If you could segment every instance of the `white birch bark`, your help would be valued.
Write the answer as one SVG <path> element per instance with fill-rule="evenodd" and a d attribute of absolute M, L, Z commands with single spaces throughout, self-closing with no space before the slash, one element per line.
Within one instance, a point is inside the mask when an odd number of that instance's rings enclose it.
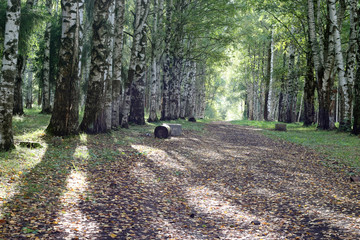
<path fill-rule="evenodd" d="M 112 1 L 109 11 L 109 19 L 107 23 L 108 25 L 109 23 L 109 34 L 110 38 L 109 41 L 109 46 L 110 50 L 107 56 L 107 62 L 109 65 L 106 76 L 105 85 L 105 118 L 106 130 L 110 132 L 112 125 L 112 111 L 113 91 L 112 87 L 113 79 L 113 62 L 114 40 L 114 33 L 115 11 L 115 1 Z"/>
<path fill-rule="evenodd" d="M 345 72 L 343 56 L 342 52 L 341 39 L 338 24 L 338 19 L 336 9 L 336 0 L 328 0 L 328 5 L 330 18 L 332 26 L 331 27 L 331 31 L 334 37 L 335 49 L 335 58 L 336 62 L 339 81 L 340 103 L 340 127 L 344 127 L 341 125 L 346 125 L 346 123 L 351 126 L 351 107 L 352 103 L 349 100 L 349 92 L 353 90 L 349 85 L 345 76 Z"/>
<path fill-rule="evenodd" d="M 121 100 L 122 96 L 121 92 L 122 88 L 121 89 L 122 83 L 122 66 L 123 44 L 123 36 L 125 8 L 125 0 L 116 0 L 115 4 L 116 13 L 114 35 L 115 39 L 114 40 L 114 59 L 113 63 L 114 65 L 113 80 L 112 84 L 113 88 L 112 105 L 112 128 L 118 128 L 120 124 L 120 117 L 121 105 L 122 101 Z"/>
<path fill-rule="evenodd" d="M 26 92 L 26 107 L 27 109 L 31 109 L 32 107 L 33 99 L 32 95 L 33 91 L 33 65 L 31 59 L 28 62 L 28 66 L 29 64 L 27 71 Z"/>
<path fill-rule="evenodd" d="M 110 29 L 109 25 L 110 15 L 110 9 L 113 5 L 114 0 L 104 0 L 102 1 L 95 1 L 94 6 L 93 38 L 93 42 L 91 54 L 91 67 L 85 108 L 84 117 L 80 126 L 81 130 L 87 133 L 99 133 L 108 131 L 105 108 L 105 96 L 106 82 L 108 78 L 110 63 L 108 61 L 109 51 L 111 50 L 110 43 Z"/>
<path fill-rule="evenodd" d="M 159 79 L 157 74 L 158 70 L 159 53 L 160 39 L 160 32 L 159 27 L 162 27 L 159 24 L 162 12 L 162 10 L 163 0 L 154 0 L 153 19 L 152 43 L 152 58 L 151 69 L 150 92 L 150 102 L 149 115 L 148 122 L 154 122 L 158 120 L 157 113 L 157 98 L 159 86 Z"/>
<path fill-rule="evenodd" d="M 269 120 L 274 120 L 275 118 L 275 114 L 273 104 L 274 100 L 273 93 L 273 84 L 274 80 L 273 78 L 274 60 L 274 33 L 275 32 L 271 31 L 271 51 L 270 70 L 270 80 L 269 87 L 268 104 L 268 108 Z"/>
<path fill-rule="evenodd" d="M 6 151 L 11 150 L 14 146 L 12 126 L 12 116 L 14 97 L 14 85 L 16 73 L 18 46 L 19 26 L 21 10 L 21 0 L 8 0 L 7 3 L 6 19 L 4 41 L 4 47 L 0 80 L 0 151 Z"/>
<path fill-rule="evenodd" d="M 49 20 L 46 24 L 45 35 L 45 45 L 44 56 L 43 75 L 43 79 L 42 98 L 42 113 L 51 113 L 50 94 L 50 50 L 51 30 L 52 26 L 50 21 Z M 52 12 L 52 1 L 50 0 L 46 0 L 46 7 L 49 15 L 51 16 Z"/>
<path fill-rule="evenodd" d="M 149 0 L 136 0 L 133 40 L 133 43 L 131 51 L 131 55 L 130 59 L 128 77 L 128 87 L 131 88 L 131 104 L 135 103 L 137 105 L 127 106 L 130 102 L 124 101 L 122 121 L 122 126 L 127 128 L 129 120 L 129 114 L 133 113 L 132 120 L 138 124 L 144 124 L 145 120 L 143 119 L 144 115 L 144 102 L 145 76 L 145 61 L 146 55 L 145 51 L 146 43 L 146 22 L 149 12 L 149 7 L 150 5 Z M 126 111 L 130 108 L 130 112 Z"/>

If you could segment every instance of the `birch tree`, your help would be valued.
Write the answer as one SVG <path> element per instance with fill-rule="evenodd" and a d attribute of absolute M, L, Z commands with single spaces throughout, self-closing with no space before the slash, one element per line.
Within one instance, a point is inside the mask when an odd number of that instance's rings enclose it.
<path fill-rule="evenodd" d="M 45 114 L 51 113 L 50 96 L 50 50 L 51 30 L 52 24 L 51 26 L 51 21 L 50 21 L 46 23 L 46 28 L 44 37 L 45 45 L 44 57 L 43 74 L 43 78 L 42 99 L 42 110 L 41 112 Z M 51 16 L 52 12 L 52 0 L 46 0 L 46 7 L 49 15 Z"/>
<path fill-rule="evenodd" d="M 80 81 L 79 71 L 80 45 L 80 30 L 82 22 L 81 21 L 82 17 L 80 16 L 84 6 L 84 0 L 61 0 L 62 14 L 62 29 L 60 50 L 59 54 L 60 58 L 59 67 L 59 73 L 57 80 L 54 104 L 54 109 L 47 132 L 57 136 L 62 136 L 76 134 L 78 130 L 79 120 Z"/>
<path fill-rule="evenodd" d="M 12 123 L 12 116 L 14 97 L 14 85 L 16 73 L 18 46 L 19 26 L 21 10 L 21 0 L 8 0 L 7 3 L 6 20 L 5 27 L 4 46 L 0 81 L 0 151 L 7 151 L 13 149 L 14 145 Z"/>
<path fill-rule="evenodd" d="M 93 44 L 91 52 L 91 66 L 88 87 L 87 96 L 85 106 L 84 117 L 80 125 L 80 130 L 84 132 L 93 134 L 107 132 L 105 105 L 105 97 L 106 83 L 109 72 L 109 66 L 108 57 L 111 50 L 110 32 L 111 32 L 110 18 L 111 16 L 110 9 L 115 0 L 105 0 L 103 1 L 95 1 L 94 4 L 93 38 Z"/>
<path fill-rule="evenodd" d="M 122 83 L 123 85 L 122 76 L 122 63 L 123 39 L 124 31 L 123 33 L 124 26 L 125 4 L 125 0 L 115 0 L 115 9 L 116 13 L 114 31 L 114 69 L 112 85 L 112 127 L 114 128 L 118 128 L 121 122 L 121 115 L 120 110 L 121 112 L 122 98 Z"/>
<path fill-rule="evenodd" d="M 122 126 L 127 127 L 129 121 L 133 122 L 139 125 L 145 124 L 144 112 L 145 82 L 145 72 L 146 48 L 147 38 L 146 34 L 147 28 L 146 23 L 149 12 L 150 6 L 150 0 L 136 0 L 135 14 L 134 27 L 133 40 L 130 59 L 128 75 L 128 87 L 130 87 L 130 102 L 125 100 L 123 109 L 124 111 L 123 113 Z"/>
<path fill-rule="evenodd" d="M 151 70 L 150 93 L 150 100 L 149 115 L 148 122 L 154 122 L 158 121 L 157 110 L 158 106 L 157 99 L 158 98 L 160 81 L 159 82 L 160 77 L 158 74 L 158 68 L 160 61 L 160 54 L 162 26 L 163 10 L 164 0 L 154 0 L 153 15 L 152 41 L 151 56 Z"/>

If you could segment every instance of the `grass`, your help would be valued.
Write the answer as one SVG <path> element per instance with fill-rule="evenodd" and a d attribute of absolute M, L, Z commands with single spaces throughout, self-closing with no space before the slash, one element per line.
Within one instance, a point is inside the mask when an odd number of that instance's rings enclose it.
<path fill-rule="evenodd" d="M 274 131 L 276 122 L 254 121 L 245 120 L 243 121 L 233 121 L 230 123 L 245 126 L 249 126 L 263 129 L 263 134 L 275 139 L 279 139 L 308 147 L 325 156 L 329 161 L 324 164 L 330 165 L 335 162 L 335 165 L 340 165 L 351 168 L 350 173 L 355 172 L 360 173 L 360 141 L 359 137 L 346 133 L 335 131 L 322 131 L 317 129 L 316 126 L 304 127 L 302 123 L 287 124 L 287 132 Z"/>
<path fill-rule="evenodd" d="M 72 169 L 76 169 L 85 163 L 89 166 L 93 166 L 119 160 L 118 156 L 124 153 L 115 148 L 143 142 L 149 136 L 153 136 L 153 132 L 155 127 L 165 122 L 148 123 L 143 126 L 134 125 L 127 129 L 121 129 L 104 134 L 90 135 L 83 133 L 77 136 L 63 139 L 58 146 L 51 144 L 52 137 L 46 135 L 45 130 L 50 120 L 51 115 L 39 114 L 41 109 L 35 108 L 33 109 L 25 109 L 25 116 L 14 116 L 13 121 L 14 142 L 17 148 L 10 152 L 0 152 L 0 206 L 10 199 L 19 191 L 21 183 L 27 176 L 35 173 L 39 175 L 55 172 L 58 175 L 66 175 Z M 166 121 L 169 123 L 181 123 L 184 130 L 196 131 L 200 133 L 204 132 L 204 120 L 195 123 L 191 123 L 185 120 L 180 120 L 176 121 Z M 35 182 L 28 182 L 26 191 L 28 196 L 36 192 L 41 192 L 39 189 L 40 185 Z M 36 142 L 41 144 L 42 148 L 32 149 L 20 147 L 18 144 L 23 141 Z M 96 145 L 103 144 L 99 148 Z M 84 146 L 79 149 L 78 146 Z"/>

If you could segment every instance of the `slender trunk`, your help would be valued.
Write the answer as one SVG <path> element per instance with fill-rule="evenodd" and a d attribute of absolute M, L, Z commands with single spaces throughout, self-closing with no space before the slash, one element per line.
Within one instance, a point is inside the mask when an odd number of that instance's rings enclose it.
<path fill-rule="evenodd" d="M 42 99 L 42 109 L 41 113 L 48 114 L 52 112 L 50 101 L 50 49 L 51 31 L 52 25 L 51 27 L 51 22 L 47 22 L 46 27 L 44 39 L 45 43 L 44 61 L 43 70 L 43 78 Z M 46 0 L 46 5 L 49 15 L 51 15 L 52 0 Z"/>
<path fill-rule="evenodd" d="M 120 118 L 121 114 L 122 80 L 122 66 L 123 44 L 123 38 L 124 34 L 123 31 L 124 27 L 125 5 L 125 0 L 115 0 L 115 8 L 116 14 L 115 21 L 115 25 L 114 38 L 115 36 L 114 45 L 114 69 L 112 85 L 112 91 L 113 89 L 112 96 L 112 128 L 118 128 L 121 122 Z"/>
<path fill-rule="evenodd" d="M 360 18 L 359 11 L 357 15 L 353 12 L 354 16 L 353 21 L 355 33 L 358 36 L 356 37 L 357 47 L 356 57 L 357 63 L 356 68 L 357 68 L 354 80 L 354 103 L 353 114 L 354 120 L 352 133 L 359 135 L 360 133 L 360 38 L 359 40 L 360 34 Z M 353 5 L 355 1 L 351 1 L 351 9 L 353 10 L 356 5 Z"/>
<path fill-rule="evenodd" d="M 22 77 L 25 69 L 26 61 L 25 57 L 21 55 L 18 56 L 17 64 L 17 68 L 15 84 L 14 91 L 14 98 L 13 115 L 22 115 L 24 114 L 23 107 L 23 101 L 22 86 L 23 82 Z"/>
<path fill-rule="evenodd" d="M 304 90 L 304 98 L 303 96 L 304 102 L 304 126 L 309 126 L 315 123 L 315 86 L 315 80 L 314 71 L 313 64 L 314 66 L 312 54 L 311 52 L 306 52 L 307 64 L 305 79 Z"/>
<path fill-rule="evenodd" d="M 328 0 L 329 14 L 332 25 L 331 29 L 332 28 L 331 32 L 334 37 L 335 49 L 335 56 L 337 68 L 337 71 L 339 79 L 339 87 L 340 109 L 340 129 L 345 130 L 351 130 L 351 116 L 352 100 L 353 99 L 349 100 L 350 94 L 352 91 L 352 87 L 348 82 L 345 76 L 345 72 L 343 56 L 342 52 L 341 39 L 338 24 L 338 20 L 336 8 L 336 4 L 335 0 Z"/>
<path fill-rule="evenodd" d="M 189 100 L 189 116 L 188 114 L 189 119 L 195 119 L 196 109 L 195 111 L 196 105 L 195 107 L 196 101 L 195 97 L 196 91 L 196 78 L 197 64 L 194 62 L 193 61 L 191 68 L 192 69 L 190 75 L 190 83 Z"/>
<path fill-rule="evenodd" d="M 265 90 L 264 109 L 264 120 L 266 121 L 270 121 L 271 119 L 269 115 L 270 115 L 270 100 L 271 102 L 270 95 L 270 90 L 271 68 L 272 50 L 272 42 L 271 40 L 268 49 L 268 57 L 265 80 Z"/>
<path fill-rule="evenodd" d="M 114 33 L 115 11 L 115 1 L 117 0 L 114 0 L 111 5 L 109 11 L 109 19 L 108 23 L 110 27 L 109 32 L 110 32 L 109 41 L 109 46 L 110 50 L 107 57 L 107 61 L 109 65 L 108 74 L 106 75 L 105 84 L 105 104 L 104 108 L 105 112 L 105 117 L 106 131 L 110 131 L 112 127 L 112 123 L 113 95 L 113 62 L 114 40 Z"/>
<path fill-rule="evenodd" d="M 279 97 L 278 112 L 278 121 L 283 122 L 285 122 L 286 116 L 286 78 L 284 73 L 281 78 L 281 84 Z M 285 48 L 283 55 L 283 66 L 284 70 L 286 68 L 287 58 L 286 54 L 286 50 Z"/>
<path fill-rule="evenodd" d="M 58 136 L 64 136 L 76 134 L 78 132 L 79 118 L 80 83 L 79 72 L 80 50 L 79 44 L 80 39 L 79 35 L 81 24 L 79 15 L 84 6 L 84 0 L 79 0 L 75 1 L 71 0 L 64 0 L 61 2 L 62 6 L 62 28 L 61 41 L 59 55 L 60 59 L 59 64 L 59 72 L 57 80 L 54 104 L 54 110 L 48 127 L 46 131 L 51 134 Z"/>
<path fill-rule="evenodd" d="M 27 109 L 31 109 L 32 108 L 33 100 L 33 95 L 32 97 L 33 91 L 33 68 L 32 63 L 33 62 L 29 61 L 29 67 L 27 71 L 27 75 L 26 92 L 26 107 Z"/>
<path fill-rule="evenodd" d="M 159 54 L 159 49 L 160 43 L 159 45 L 161 31 L 159 30 L 161 27 L 161 22 L 163 6 L 163 0 L 154 0 L 153 24 L 152 43 L 151 67 L 150 88 L 149 115 L 148 122 L 154 122 L 158 121 L 157 112 L 157 98 L 159 86 L 158 70 Z"/>
<path fill-rule="evenodd" d="M 170 46 L 172 27 L 171 28 L 172 8 L 172 0 L 167 0 L 166 15 L 166 19 L 167 25 L 166 23 L 165 47 L 164 51 L 165 59 L 163 66 L 163 81 L 162 85 L 163 85 L 162 98 L 161 121 L 170 120 L 170 85 L 170 79 L 171 75 L 170 70 L 171 61 L 170 56 Z"/>
<path fill-rule="evenodd" d="M 19 24 L 21 9 L 21 0 L 7 0 L 6 22 L 5 27 L 4 45 L 2 65 L 0 80 L 0 151 L 7 151 L 13 149 L 14 145 L 12 123 L 12 115 L 14 99 L 14 87 L 16 72 L 18 48 Z"/>

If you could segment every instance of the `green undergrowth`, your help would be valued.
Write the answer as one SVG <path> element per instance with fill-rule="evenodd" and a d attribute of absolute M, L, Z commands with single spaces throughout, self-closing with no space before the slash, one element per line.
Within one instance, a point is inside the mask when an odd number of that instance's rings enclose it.
<path fill-rule="evenodd" d="M 263 130 L 262 133 L 270 138 L 279 139 L 308 147 L 325 156 L 327 160 L 324 164 L 335 168 L 344 167 L 350 169 L 347 171 L 351 174 L 360 174 L 360 141 L 359 137 L 350 134 L 337 131 L 326 131 L 318 130 L 315 125 L 307 127 L 304 127 L 302 123 L 287 124 L 287 132 L 274 131 L 276 122 L 255 121 L 243 120 L 241 121 L 231 121 L 232 124 L 255 127 Z"/>

